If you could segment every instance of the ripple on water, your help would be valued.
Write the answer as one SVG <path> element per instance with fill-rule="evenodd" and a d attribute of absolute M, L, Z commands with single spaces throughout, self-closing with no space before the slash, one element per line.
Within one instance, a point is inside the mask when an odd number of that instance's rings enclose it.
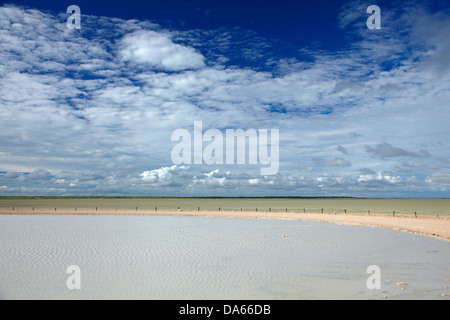
<path fill-rule="evenodd" d="M 382 268 L 384 280 L 411 282 L 417 294 L 410 297 L 429 297 L 426 292 L 439 287 L 439 281 L 449 278 L 448 271 L 449 242 L 389 230 L 354 226 L 342 226 L 326 223 L 279 220 L 175 217 L 117 216 L 0 216 L 0 283 L 3 296 L 7 298 L 20 298 L 152 299 L 232 299 L 381 298 L 380 294 L 366 289 L 367 265 L 378 264 Z M 66 288 L 66 268 L 70 265 L 79 265 L 82 272 L 82 290 L 72 291 Z M 408 297 L 407 293 L 386 284 L 392 297 Z"/>

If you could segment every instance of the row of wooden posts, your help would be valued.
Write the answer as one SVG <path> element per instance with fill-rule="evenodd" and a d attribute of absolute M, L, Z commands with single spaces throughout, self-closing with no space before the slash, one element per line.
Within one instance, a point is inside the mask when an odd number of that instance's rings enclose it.
<path fill-rule="evenodd" d="M 395 209 L 392 214 L 395 218 L 396 211 L 395 213 Z M 306 208 L 303 208 L 303 213 L 306 213 Z M 415 218 L 417 218 L 417 212 L 414 212 Z M 272 208 L 269 208 L 268 211 L 271 212 L 272 212 Z M 15 209 L 14 205 L 12 208 L 12 211 L 16 210 Z M 32 208 L 32 211 L 36 210 L 35 209 L 34 205 Z M 324 208 L 321 208 L 321 213 L 323 213 Z M 200 211 L 200 207 L 197 207 L 197 211 Z M 221 207 L 218 207 L 218 211 L 221 211 Z M 344 213 L 347 213 L 347 209 L 344 209 Z M 158 211 L 158 209 L 159 208 L 155 207 L 155 211 Z M 98 207 L 95 207 L 95 210 L 98 211 Z M 140 208 L 136 207 L 136 211 L 140 210 L 138 209 Z M 240 208 L 240 211 L 243 212 L 243 210 L 244 209 Z M 286 207 L 285 212 L 288 212 L 288 208 L 287 209 Z M 370 215 L 370 210 L 368 210 L 368 215 Z M 181 210 L 181 207 L 178 207 L 178 210 Z M 57 209 L 55 206 L 54 210 L 57 211 Z M 258 208 L 256 208 L 256 212 L 258 212 Z M 75 211 L 77 211 L 77 208 L 75 208 Z M 437 217 L 439 218 L 439 216 L 437 213 Z M 117 211 L 117 207 L 115 210 Z"/>

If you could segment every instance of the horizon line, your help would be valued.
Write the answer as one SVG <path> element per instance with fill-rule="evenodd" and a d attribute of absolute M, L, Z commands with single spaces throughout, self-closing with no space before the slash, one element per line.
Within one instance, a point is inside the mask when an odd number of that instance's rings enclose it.
<path fill-rule="evenodd" d="M 0 200 L 11 199 L 55 199 L 59 198 L 86 199 L 102 199 L 100 198 L 109 199 L 265 199 L 263 198 L 272 199 L 450 199 L 445 197 L 367 197 L 345 196 L 0 196 Z"/>

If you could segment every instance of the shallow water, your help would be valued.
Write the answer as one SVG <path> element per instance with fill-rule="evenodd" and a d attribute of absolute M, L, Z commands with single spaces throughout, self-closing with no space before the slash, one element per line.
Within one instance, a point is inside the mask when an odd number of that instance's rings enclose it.
<path fill-rule="evenodd" d="M 10 216 L 0 216 L 0 298 L 5 299 L 385 299 L 450 299 L 439 294 L 449 293 L 450 265 L 450 242 L 391 230 L 360 226 L 347 226 L 319 222 L 255 219 L 142 216 Z M 65 272 L 69 265 L 78 265 L 81 271 L 81 290 L 69 290 L 66 284 L 69 275 Z M 368 290 L 366 283 L 370 275 L 366 271 L 369 265 L 379 265 L 381 272 L 381 289 Z M 408 286 L 397 286 L 396 282 L 407 282 Z"/>

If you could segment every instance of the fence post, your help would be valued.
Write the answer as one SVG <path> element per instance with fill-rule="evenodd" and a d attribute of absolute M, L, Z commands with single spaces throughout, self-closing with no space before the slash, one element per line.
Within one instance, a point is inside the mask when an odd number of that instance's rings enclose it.
<path fill-rule="evenodd" d="M 303 207 L 303 213 L 307 212 L 306 211 L 305 207 L 304 209 Z"/>
<path fill-rule="evenodd" d="M 321 208 L 321 213 L 323 213 L 323 208 Z"/>
<path fill-rule="evenodd" d="M 155 207 L 155 212 L 157 212 L 157 207 Z"/>
<path fill-rule="evenodd" d="M 393 212 L 393 217 L 395 217 L 395 209 Z"/>
<path fill-rule="evenodd" d="M 370 210 L 368 210 L 368 215 L 370 215 Z"/>
<path fill-rule="evenodd" d="M 417 212 L 414 212 L 415 216 L 416 219 L 417 217 Z"/>

